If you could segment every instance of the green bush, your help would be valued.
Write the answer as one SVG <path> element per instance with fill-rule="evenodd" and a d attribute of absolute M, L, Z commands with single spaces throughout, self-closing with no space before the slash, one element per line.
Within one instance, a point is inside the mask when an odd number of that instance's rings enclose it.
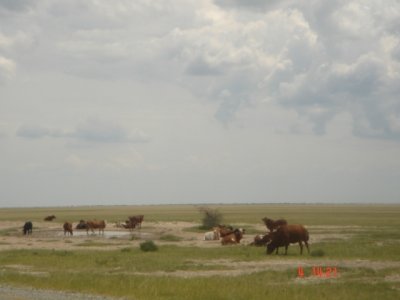
<path fill-rule="evenodd" d="M 222 215 L 216 208 L 215 210 L 208 208 L 200 208 L 200 210 L 204 215 L 202 219 L 202 224 L 201 229 L 208 230 L 222 223 Z"/>
<path fill-rule="evenodd" d="M 140 249 L 145 252 L 153 251 L 157 251 L 158 249 L 157 245 L 151 240 L 144 242 L 140 244 Z"/>

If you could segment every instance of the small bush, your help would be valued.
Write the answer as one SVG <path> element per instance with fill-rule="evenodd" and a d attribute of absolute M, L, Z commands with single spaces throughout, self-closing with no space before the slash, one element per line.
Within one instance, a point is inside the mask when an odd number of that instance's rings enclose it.
<path fill-rule="evenodd" d="M 144 242 L 140 244 L 140 249 L 145 252 L 153 251 L 157 251 L 158 249 L 157 245 L 154 245 L 156 244 L 152 241 L 151 240 Z"/>
<path fill-rule="evenodd" d="M 213 210 L 209 208 L 200 208 L 200 211 L 203 212 L 204 216 L 203 216 L 201 229 L 208 230 L 222 223 L 222 217 L 221 213 L 217 210 Z"/>
<path fill-rule="evenodd" d="M 314 257 L 321 257 L 325 255 L 325 253 L 322 249 L 319 249 L 311 251 L 310 255 Z"/>

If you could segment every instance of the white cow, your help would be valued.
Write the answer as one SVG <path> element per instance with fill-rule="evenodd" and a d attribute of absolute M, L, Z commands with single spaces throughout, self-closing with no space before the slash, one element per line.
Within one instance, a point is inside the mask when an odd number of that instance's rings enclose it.
<path fill-rule="evenodd" d="M 220 238 L 219 231 L 215 229 L 212 231 L 206 232 L 204 235 L 204 240 L 219 240 Z"/>

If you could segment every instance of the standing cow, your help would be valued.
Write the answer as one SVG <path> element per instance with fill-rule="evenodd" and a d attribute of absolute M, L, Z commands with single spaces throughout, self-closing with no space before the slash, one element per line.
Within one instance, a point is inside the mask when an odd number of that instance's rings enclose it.
<path fill-rule="evenodd" d="M 284 219 L 273 220 L 266 217 L 262 219 L 262 220 L 270 232 L 272 232 L 276 229 L 283 225 L 287 225 L 287 221 Z"/>
<path fill-rule="evenodd" d="M 140 227 L 141 229 L 141 225 L 143 221 L 144 217 L 144 215 L 136 215 L 134 216 L 129 216 L 128 218 L 131 225 L 132 223 L 132 225 L 134 229 L 137 225 L 139 229 Z"/>
<path fill-rule="evenodd" d="M 64 233 L 64 237 L 67 234 L 71 235 L 72 237 L 73 233 L 73 228 L 71 223 L 67 222 L 66 221 L 63 225 Z"/>
<path fill-rule="evenodd" d="M 309 247 L 308 242 L 309 238 L 309 234 L 303 225 L 284 225 L 279 227 L 276 231 L 271 234 L 271 241 L 267 245 L 267 254 L 271 254 L 274 250 L 284 246 L 285 248 L 285 254 L 286 256 L 289 244 L 294 243 L 299 243 L 300 249 L 300 255 L 303 251 L 303 246 L 302 242 L 304 242 L 306 246 L 309 254 Z"/>
<path fill-rule="evenodd" d="M 31 221 L 27 221 L 27 223 L 26 221 L 23 227 L 23 233 L 24 235 L 28 235 L 32 234 L 32 232 L 33 226 Z"/>
<path fill-rule="evenodd" d="M 99 221 L 95 220 L 91 221 L 88 221 L 86 222 L 87 226 L 87 235 L 89 230 L 90 229 L 94 234 L 94 229 L 99 229 L 99 235 L 100 233 L 104 234 L 104 229 L 106 226 L 106 222 L 103 220 Z"/>

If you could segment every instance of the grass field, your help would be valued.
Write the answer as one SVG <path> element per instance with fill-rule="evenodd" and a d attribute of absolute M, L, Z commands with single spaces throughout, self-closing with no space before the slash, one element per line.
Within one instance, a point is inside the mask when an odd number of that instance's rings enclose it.
<path fill-rule="evenodd" d="M 28 248 L 0 251 L 0 282 L 10 285 L 79 292 L 133 299 L 325 299 L 400 299 L 400 205 L 295 205 L 291 204 L 273 205 L 244 205 L 209 205 L 222 213 L 225 223 L 249 228 L 251 232 L 256 232 L 255 227 L 263 217 L 278 218 L 284 217 L 291 223 L 303 223 L 309 228 L 311 238 L 319 236 L 311 245 L 313 255 L 300 256 L 297 245 L 290 246 L 288 255 L 265 255 L 265 249 L 246 245 L 205 247 L 183 246 L 179 237 L 169 236 L 170 244 L 160 244 L 157 252 L 144 252 L 128 243 L 121 249 L 95 251 L 89 245 L 100 241 L 85 241 L 88 245 L 77 250 L 53 250 Z M 41 221 L 45 215 L 56 214 L 58 222 L 91 218 L 106 219 L 110 222 L 121 220 L 132 214 L 145 214 L 145 226 L 154 222 L 181 221 L 200 223 L 201 217 L 199 206 L 191 205 L 131 206 L 0 209 L 0 221 Z M 324 276 L 314 276 L 312 267 L 321 267 Z M 327 268 L 336 268 L 337 273 L 327 276 Z M 304 272 L 304 277 L 298 277 L 299 266 Z M 161 238 L 154 243 L 161 243 Z"/>

